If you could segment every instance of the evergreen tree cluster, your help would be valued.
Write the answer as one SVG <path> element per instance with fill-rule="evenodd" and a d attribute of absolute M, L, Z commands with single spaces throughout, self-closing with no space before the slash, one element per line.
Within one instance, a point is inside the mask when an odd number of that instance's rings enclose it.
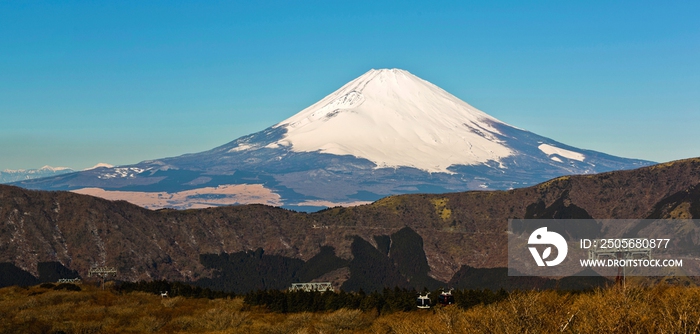
<path fill-rule="evenodd" d="M 169 282 L 165 280 L 158 280 L 154 281 L 124 282 L 121 282 L 117 285 L 116 290 L 121 293 L 127 293 L 137 291 L 159 294 L 167 292 L 169 297 L 174 297 L 179 296 L 193 298 L 206 298 L 211 299 L 218 298 L 235 297 L 235 294 L 221 291 L 216 291 L 206 288 L 195 286 L 180 282 Z"/>
<path fill-rule="evenodd" d="M 245 304 L 252 306 L 263 306 L 274 312 L 285 313 L 331 311 L 341 309 L 358 309 L 364 311 L 374 311 L 378 314 L 385 314 L 417 310 L 416 299 L 419 295 L 416 290 L 396 287 L 394 289 L 384 288 L 381 293 L 376 291 L 368 294 L 361 290 L 357 293 L 337 292 L 316 292 L 296 291 L 260 290 L 246 294 L 244 298 Z M 461 290 L 453 291 L 457 307 L 467 309 L 480 304 L 490 304 L 506 299 L 510 293 L 502 289 L 498 291 L 484 290 Z M 442 291 L 438 290 L 431 293 L 432 306 L 437 307 L 437 297 Z"/>
<path fill-rule="evenodd" d="M 70 283 L 62 283 L 53 287 L 53 290 L 57 290 L 76 291 L 81 291 L 82 289 L 77 285 Z"/>

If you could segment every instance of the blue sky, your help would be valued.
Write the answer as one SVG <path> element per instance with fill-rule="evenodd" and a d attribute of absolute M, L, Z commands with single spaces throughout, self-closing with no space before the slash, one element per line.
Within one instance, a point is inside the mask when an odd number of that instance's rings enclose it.
<path fill-rule="evenodd" d="M 290 1 L 163 2 L 157 1 L 80 2 L 64 1 L 0 1 L 0 169 L 35 168 L 45 165 L 85 168 L 100 162 L 124 164 L 206 150 L 280 122 L 372 68 L 403 68 L 437 85 L 478 108 L 510 124 L 579 148 L 596 150 L 620 156 L 665 161 L 700 156 L 700 19 L 700 2 L 592 1 L 575 3 L 568 1 L 525 2 L 521 1 L 445 2 L 401 1 L 384 2 Z"/>

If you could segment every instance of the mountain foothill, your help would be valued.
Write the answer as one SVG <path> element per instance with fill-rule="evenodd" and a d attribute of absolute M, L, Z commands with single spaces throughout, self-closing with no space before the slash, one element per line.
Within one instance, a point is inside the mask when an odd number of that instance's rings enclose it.
<path fill-rule="evenodd" d="M 512 218 L 562 219 L 573 218 L 616 218 L 633 219 L 700 218 L 700 159 L 695 158 L 624 171 L 559 177 L 530 187 L 500 191 L 473 191 L 439 194 L 414 194 L 390 196 L 366 205 L 332 208 L 312 213 L 298 212 L 282 208 L 256 204 L 185 210 L 150 210 L 122 201 L 114 201 L 62 191 L 39 191 L 4 185 L 0 186 L 0 260 L 3 264 L 3 284 L 35 282 L 41 278 L 78 275 L 85 278 L 89 269 L 95 265 L 115 266 L 118 271 L 118 279 L 128 281 L 162 279 L 181 281 L 226 291 L 243 292 L 258 289 L 284 289 L 294 282 L 331 281 L 335 287 L 350 291 L 372 291 L 383 287 L 430 288 L 442 287 L 507 289 L 560 287 L 578 289 L 607 283 L 603 277 L 558 279 L 507 277 L 507 223 Z M 694 229 L 688 241 L 700 244 Z"/>

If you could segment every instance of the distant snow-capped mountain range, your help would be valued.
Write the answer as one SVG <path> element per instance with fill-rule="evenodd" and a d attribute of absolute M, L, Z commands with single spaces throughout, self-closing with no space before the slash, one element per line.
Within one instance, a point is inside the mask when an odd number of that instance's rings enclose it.
<path fill-rule="evenodd" d="M 15 182 L 17 181 L 34 179 L 52 176 L 75 172 L 77 170 L 67 167 L 54 167 L 46 165 L 38 169 L 19 169 L 15 170 L 7 169 L 0 171 L 0 184 Z M 113 167 L 112 165 L 104 163 L 98 163 L 98 164 L 84 170 L 89 170 L 101 167 Z"/>
<path fill-rule="evenodd" d="M 22 180 L 26 180 L 51 176 L 69 173 L 74 172 L 74 170 L 67 167 L 52 167 L 47 165 L 42 167 L 38 169 L 23 169 L 13 170 L 7 169 L 0 171 L 0 183 L 8 183 Z"/>
<path fill-rule="evenodd" d="M 388 195 L 421 192 L 448 192 L 485 189 L 508 189 L 532 185 L 561 175 L 594 173 L 647 166 L 650 161 L 621 158 L 594 151 L 579 149 L 507 124 L 479 110 L 436 86 L 404 70 L 384 69 L 369 71 L 307 108 L 287 119 L 260 132 L 245 136 L 208 151 L 169 158 L 150 160 L 129 166 L 105 167 L 35 180 L 20 181 L 14 184 L 27 188 L 50 190 L 67 190 L 114 199 L 124 199 L 149 208 L 171 207 L 185 208 L 247 203 L 260 203 L 302 209 L 365 203 Z"/>

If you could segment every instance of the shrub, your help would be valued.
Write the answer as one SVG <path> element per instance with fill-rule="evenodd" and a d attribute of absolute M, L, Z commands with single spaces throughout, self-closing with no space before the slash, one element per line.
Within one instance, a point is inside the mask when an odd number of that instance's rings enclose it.
<path fill-rule="evenodd" d="M 68 283 L 62 283 L 52 288 L 55 290 L 59 290 L 76 291 L 81 291 L 82 289 L 78 286 L 74 284 Z"/>

